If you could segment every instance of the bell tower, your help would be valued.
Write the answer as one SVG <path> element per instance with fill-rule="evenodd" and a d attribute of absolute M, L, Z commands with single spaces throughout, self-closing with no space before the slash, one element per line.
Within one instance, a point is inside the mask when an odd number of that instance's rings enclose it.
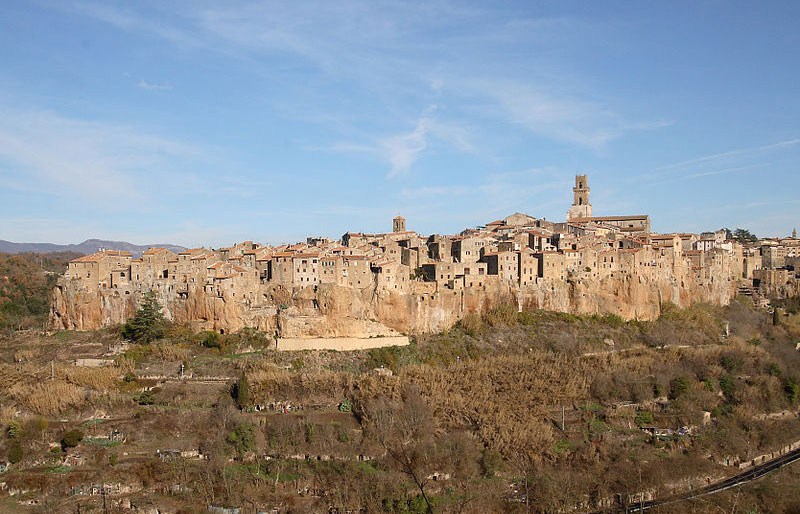
<path fill-rule="evenodd" d="M 592 208 L 589 202 L 589 197 L 590 189 L 588 185 L 588 180 L 587 175 L 576 175 L 575 180 L 575 187 L 573 188 L 574 196 L 573 204 L 567 213 L 567 221 L 577 218 L 592 217 Z"/>
<path fill-rule="evenodd" d="M 397 233 L 398 232 L 405 232 L 406 230 L 405 218 L 401 217 L 402 216 L 398 216 L 393 219 L 393 232 Z"/>

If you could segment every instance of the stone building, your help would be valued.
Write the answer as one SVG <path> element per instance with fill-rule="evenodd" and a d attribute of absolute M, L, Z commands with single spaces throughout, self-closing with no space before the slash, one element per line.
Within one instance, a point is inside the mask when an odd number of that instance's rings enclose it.
<path fill-rule="evenodd" d="M 406 219 L 400 216 L 398 216 L 393 219 L 393 232 L 395 233 L 406 232 Z"/>
<path fill-rule="evenodd" d="M 573 188 L 574 198 L 573 204 L 567 212 L 567 221 L 571 221 L 575 219 L 583 219 L 592 217 L 592 207 L 589 201 L 590 187 L 589 189 L 587 175 L 576 175 L 575 180 L 575 187 Z"/>

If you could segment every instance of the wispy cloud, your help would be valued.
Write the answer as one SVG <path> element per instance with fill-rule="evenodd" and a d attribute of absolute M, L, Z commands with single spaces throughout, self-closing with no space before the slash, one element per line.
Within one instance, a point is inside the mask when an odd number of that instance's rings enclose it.
<path fill-rule="evenodd" d="M 177 162 L 187 162 L 203 153 L 195 147 L 124 125 L 110 122 L 77 120 L 44 110 L 23 110 L 0 107 L 0 164 L 5 161 L 7 166 L 0 166 L 0 172 L 7 186 L 15 189 L 42 192 L 63 198 L 76 197 L 107 206 L 123 206 L 142 199 L 145 193 L 151 194 L 148 177 L 153 173 L 164 172 Z"/>
<path fill-rule="evenodd" d="M 672 121 L 662 120 L 647 122 L 635 122 L 627 120 L 612 108 L 598 101 L 567 94 L 551 92 L 543 89 L 520 83 L 516 80 L 478 80 L 464 80 L 466 89 L 478 91 L 493 101 L 508 120 L 542 136 L 588 148 L 600 149 L 629 131 L 649 130 L 671 125 Z"/>
<path fill-rule="evenodd" d="M 137 87 L 147 90 L 163 91 L 172 90 L 172 86 L 168 84 L 159 84 L 149 83 L 144 80 L 140 80 Z"/>
<path fill-rule="evenodd" d="M 761 146 L 741 148 L 724 152 L 708 155 L 655 168 L 656 171 L 685 167 L 716 160 L 727 159 L 734 157 L 741 157 L 791 147 L 800 144 L 800 138 L 797 138 Z"/>
<path fill-rule="evenodd" d="M 373 143 L 337 143 L 331 146 L 317 149 L 344 152 L 351 152 L 364 153 L 375 155 L 388 162 L 390 169 L 386 178 L 392 178 L 408 174 L 423 152 L 429 148 L 432 141 L 442 142 L 462 153 L 471 153 L 475 151 L 470 127 L 459 123 L 439 120 L 435 115 L 437 105 L 429 105 L 414 122 L 414 128 L 410 131 L 381 138 Z"/>
<path fill-rule="evenodd" d="M 775 160 L 779 152 L 793 149 L 800 146 L 800 139 L 790 139 L 769 144 L 751 147 L 745 147 L 690 159 L 657 167 L 648 172 L 632 176 L 629 180 L 634 181 L 646 180 L 653 184 L 694 179 L 703 177 L 741 172 L 771 167 L 781 160 Z M 751 162 L 769 157 L 770 162 Z"/>
<path fill-rule="evenodd" d="M 673 123 L 669 120 L 635 120 L 624 114 L 611 98 L 601 99 L 586 90 L 586 82 L 577 77 L 567 77 L 561 66 L 531 57 L 538 64 L 536 72 L 502 64 L 499 56 L 520 47 L 548 48 L 555 40 L 558 47 L 567 47 L 574 38 L 563 35 L 579 33 L 598 40 L 598 28 L 572 18 L 528 18 L 477 23 L 486 13 L 476 9 L 440 1 L 425 6 L 355 0 L 347 3 L 309 2 L 282 5 L 278 10 L 271 2 L 231 2 L 220 8 L 208 4 L 182 9 L 167 5 L 161 17 L 139 15 L 136 11 L 92 3 L 78 3 L 75 10 L 122 29 L 158 36 L 183 47 L 200 46 L 238 58 L 252 58 L 255 64 L 261 59 L 289 56 L 300 62 L 295 66 L 310 66 L 327 74 L 356 82 L 393 103 L 410 89 L 456 100 L 465 108 L 475 112 L 484 106 L 483 114 L 552 140 L 597 150 L 630 132 L 655 129 Z M 383 141 L 385 151 L 391 154 L 393 177 L 405 173 L 427 147 L 427 135 L 433 132 L 432 120 L 418 121 L 411 132 L 390 137 Z M 490 69 L 474 70 L 475 61 L 484 61 Z M 431 48 L 435 49 L 438 60 L 431 60 Z"/>
<path fill-rule="evenodd" d="M 103 3 L 87 1 L 78 1 L 71 3 L 65 3 L 61 5 L 62 8 L 85 15 L 124 30 L 142 32 L 159 37 L 182 48 L 205 46 L 202 40 L 188 30 L 179 27 L 174 19 L 170 20 L 164 12 L 159 16 L 144 16 L 129 8 L 122 8 Z"/>
<path fill-rule="evenodd" d="M 412 132 L 383 139 L 379 144 L 391 164 L 391 170 L 388 176 L 389 178 L 408 173 L 412 166 L 419 156 L 427 147 L 428 126 L 429 122 L 428 118 L 422 117 L 417 122 L 416 126 Z"/>

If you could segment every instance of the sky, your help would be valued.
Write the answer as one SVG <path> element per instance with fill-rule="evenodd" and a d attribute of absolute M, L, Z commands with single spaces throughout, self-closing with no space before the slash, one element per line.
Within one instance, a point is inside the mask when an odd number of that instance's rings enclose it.
<path fill-rule="evenodd" d="M 218 247 L 247 239 L 275 245 L 315 235 L 337 238 L 347 231 L 389 232 L 393 216 L 404 215 L 410 231 L 450 234 L 518 212 L 561 222 L 571 204 L 575 173 L 588 174 L 594 215 L 649 214 L 654 232 L 691 231 L 744 227 L 760 236 L 787 236 L 800 219 L 800 3 L 716 1 L 613 2 L 529 1 L 521 2 L 265 1 L 2 1 L 0 13 L 0 239 L 22 242 L 76 243 L 91 238 Z"/>

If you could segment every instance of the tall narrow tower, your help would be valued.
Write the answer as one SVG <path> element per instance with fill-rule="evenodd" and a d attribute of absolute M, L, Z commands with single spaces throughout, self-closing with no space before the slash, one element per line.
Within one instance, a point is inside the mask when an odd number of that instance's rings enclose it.
<path fill-rule="evenodd" d="M 406 230 L 405 225 L 406 219 L 400 216 L 398 216 L 393 219 L 393 232 L 397 233 L 398 232 L 405 232 Z"/>
<path fill-rule="evenodd" d="M 577 218 L 592 217 L 592 208 L 589 202 L 589 196 L 590 190 L 588 183 L 587 175 L 576 175 L 575 180 L 575 187 L 573 188 L 574 196 L 574 201 L 567 213 L 567 221 Z"/>

